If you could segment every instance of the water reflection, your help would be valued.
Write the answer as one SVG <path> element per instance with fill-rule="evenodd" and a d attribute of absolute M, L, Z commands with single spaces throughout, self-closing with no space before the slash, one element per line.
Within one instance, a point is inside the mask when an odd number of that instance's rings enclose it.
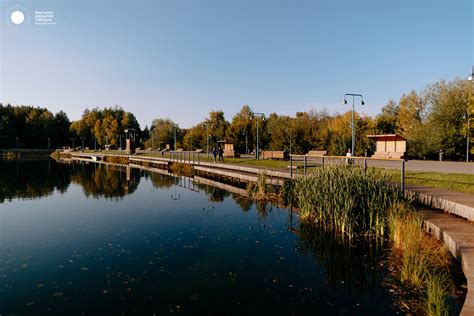
<path fill-rule="evenodd" d="M 61 197 L 40 193 L 27 195 L 43 198 L 32 201 L 13 201 L 4 203 L 0 209 L 0 287 L 0 312 L 7 314 L 43 315 L 54 314 L 165 314 L 181 312 L 187 314 L 319 314 L 362 315 L 395 313 L 388 293 L 382 286 L 384 274 L 378 267 L 383 250 L 369 245 L 349 244 L 321 231 L 315 231 L 299 225 L 296 214 L 275 205 L 256 203 L 240 195 L 193 181 L 188 178 L 100 164 L 58 164 L 43 162 L 39 165 L 19 163 L 18 173 L 8 173 L 17 185 L 48 186 L 47 192 L 63 189 Z M 4 178 L 5 169 L 16 170 L 14 165 L 2 165 L 2 190 L 8 183 Z M 21 197 L 21 190 L 17 188 L 9 193 L 9 197 Z M 23 176 L 24 171 L 35 175 L 36 180 Z M 31 180 L 35 185 L 22 183 Z M 53 181 L 52 176 L 63 178 Z"/>
<path fill-rule="evenodd" d="M 0 159 L 0 203 L 14 199 L 14 198 L 29 199 L 50 195 L 56 190 L 59 192 L 65 192 L 71 181 L 71 171 L 67 168 L 63 168 L 57 164 L 49 160 L 4 160 Z"/>
<path fill-rule="evenodd" d="M 15 198 L 24 199 L 31 199 L 48 196 L 52 194 L 56 191 L 60 193 L 66 192 L 71 183 L 80 185 L 83 189 L 84 194 L 88 197 L 101 198 L 101 197 L 117 199 L 121 198 L 135 191 L 140 181 L 140 171 L 123 166 L 115 166 L 81 162 L 57 163 L 53 160 L 4 160 L 0 159 L 0 203 L 11 200 Z"/>
<path fill-rule="evenodd" d="M 383 241 L 376 239 L 369 240 L 365 239 L 355 240 L 350 240 L 341 236 L 324 230 L 320 227 L 316 227 L 313 225 L 301 224 L 299 229 L 292 229 L 299 236 L 298 243 L 299 250 L 303 253 L 310 253 L 320 265 L 324 267 L 325 271 L 325 281 L 329 284 L 360 292 L 373 291 L 379 287 L 383 283 L 383 279 L 380 278 L 381 274 L 376 272 L 381 270 L 383 265 L 383 261 L 387 253 L 383 245 Z"/>

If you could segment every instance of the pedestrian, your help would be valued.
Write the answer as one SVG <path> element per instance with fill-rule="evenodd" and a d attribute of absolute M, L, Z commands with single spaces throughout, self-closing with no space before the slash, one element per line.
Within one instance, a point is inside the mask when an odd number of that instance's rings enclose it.
<path fill-rule="evenodd" d="M 216 163 L 216 159 L 217 159 L 218 152 L 217 148 L 214 148 L 212 152 L 213 158 L 213 162 Z"/>
<path fill-rule="evenodd" d="M 346 164 L 352 164 L 352 159 L 350 159 L 352 156 L 351 149 L 348 149 L 347 153 L 346 154 Z"/>
<path fill-rule="evenodd" d="M 219 152 L 218 150 L 219 156 L 219 163 L 220 161 L 224 162 L 223 153 L 224 152 L 222 148 L 223 147 L 219 147 Z"/>

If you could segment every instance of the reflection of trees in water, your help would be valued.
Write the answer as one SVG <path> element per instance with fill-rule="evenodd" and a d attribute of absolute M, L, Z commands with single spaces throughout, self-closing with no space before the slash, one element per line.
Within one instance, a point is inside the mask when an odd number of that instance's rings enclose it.
<path fill-rule="evenodd" d="M 379 293 L 382 280 L 380 274 L 378 267 L 383 259 L 385 251 L 383 246 L 380 241 L 363 239 L 350 241 L 342 236 L 315 226 L 301 223 L 299 231 L 298 249 L 306 253 L 312 253 L 319 264 L 323 266 L 326 271 L 325 275 L 328 283 L 334 286 L 341 286 L 353 290 L 366 291 L 370 289 L 373 293 Z"/>
<path fill-rule="evenodd" d="M 240 207 L 243 212 L 248 212 L 251 208 L 253 205 L 253 200 L 249 198 L 236 193 L 231 193 L 231 195 L 233 199 Z"/>
<path fill-rule="evenodd" d="M 256 203 L 256 207 L 257 213 L 261 219 L 265 219 L 268 215 L 273 209 L 273 205 L 264 201 L 257 201 Z"/>
<path fill-rule="evenodd" d="M 84 193 L 88 197 L 120 198 L 135 191 L 140 181 L 140 171 L 138 170 L 120 166 L 98 164 L 90 163 L 92 164 L 81 163 L 76 164 L 71 178 L 72 182 L 79 184 L 83 187 Z"/>
<path fill-rule="evenodd" d="M 171 176 L 149 172 L 145 172 L 145 177 L 150 179 L 153 186 L 153 187 L 158 188 L 169 188 L 176 184 L 176 178 Z"/>
<path fill-rule="evenodd" d="M 208 196 L 209 196 L 209 201 L 214 202 L 220 202 L 224 201 L 224 198 L 229 196 L 230 195 L 228 191 L 216 187 L 212 187 L 212 189 Z"/>
<path fill-rule="evenodd" d="M 0 159 L 0 204 L 6 200 L 9 201 L 15 198 L 27 199 L 51 195 L 56 190 L 60 192 L 65 192 L 69 186 L 71 173 L 70 168 L 65 168 L 50 160 L 4 160 Z"/>

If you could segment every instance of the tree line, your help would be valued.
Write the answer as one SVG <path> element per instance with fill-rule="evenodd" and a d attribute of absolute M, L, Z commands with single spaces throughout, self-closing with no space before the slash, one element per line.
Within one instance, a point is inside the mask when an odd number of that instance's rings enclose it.
<path fill-rule="evenodd" d="M 351 112 L 331 114 L 324 110 L 311 110 L 304 112 L 297 112 L 294 116 L 280 115 L 273 113 L 266 115 L 256 115 L 249 105 L 245 105 L 228 121 L 223 111 L 213 111 L 202 121 L 190 128 L 180 128 L 177 123 L 168 118 L 156 118 L 150 127 L 146 127 L 142 130 L 135 116 L 119 107 L 85 110 L 80 120 L 71 122 L 62 110 L 54 115 L 45 108 L 26 106 L 0 105 L 0 147 L 46 148 L 48 144 L 53 148 L 64 146 L 71 146 L 74 139 L 77 145 L 92 148 L 101 148 L 108 145 L 112 148 L 124 147 L 125 129 L 130 128 L 136 129 L 135 142 L 144 149 L 163 149 L 168 145 L 172 150 L 176 140 L 176 147 L 188 150 L 214 148 L 218 142 L 223 140 L 234 143 L 234 149 L 241 153 L 253 152 L 257 146 L 256 141 L 258 132 L 259 148 L 271 150 L 284 150 L 293 154 L 303 154 L 311 150 L 325 150 L 332 155 L 344 155 L 351 146 Z M 441 81 L 428 85 L 419 92 L 413 91 L 401 96 L 398 101 L 391 100 L 382 108 L 381 113 L 373 117 L 355 112 L 356 144 L 356 155 L 372 154 L 375 148 L 373 141 L 367 138 L 366 134 L 399 134 L 407 139 L 408 157 L 412 159 L 436 159 L 441 149 L 446 159 L 455 160 L 463 160 L 466 156 L 466 138 L 472 132 L 474 121 L 468 124 L 474 115 L 474 94 L 472 82 L 456 79 L 450 82 Z"/>

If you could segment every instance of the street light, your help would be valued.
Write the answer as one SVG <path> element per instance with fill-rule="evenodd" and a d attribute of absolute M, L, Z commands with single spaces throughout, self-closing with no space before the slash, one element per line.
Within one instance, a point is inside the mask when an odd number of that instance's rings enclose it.
<path fill-rule="evenodd" d="M 18 137 L 16 137 L 16 147 L 17 151 L 19 148 L 18 141 Z"/>
<path fill-rule="evenodd" d="M 244 131 L 245 139 L 245 154 L 248 155 L 248 138 L 247 131 L 247 127 L 245 127 L 245 133 Z"/>
<path fill-rule="evenodd" d="M 287 128 L 286 130 L 287 134 L 289 131 L 290 137 L 290 142 L 289 155 L 291 155 L 292 149 L 292 130 Z"/>
<path fill-rule="evenodd" d="M 467 119 L 467 123 L 466 140 L 466 162 L 469 162 L 469 154 L 470 136 L 470 114 L 468 111 L 470 110 L 467 110 L 464 116 L 465 119 Z M 472 82 L 474 79 L 474 66 L 472 66 L 472 69 L 471 74 L 468 78 L 467 80 Z"/>
<path fill-rule="evenodd" d="M 467 120 L 466 140 L 466 162 L 469 162 L 469 155 L 470 137 L 470 119 L 469 114 L 470 113 L 466 112 L 463 117 L 466 121 Z"/>
<path fill-rule="evenodd" d="M 72 142 L 72 150 L 75 150 L 74 143 L 76 138 L 71 138 Z"/>
<path fill-rule="evenodd" d="M 256 120 L 257 133 L 256 136 L 256 159 L 259 160 L 259 129 L 258 120 Z M 264 113 L 257 113 L 255 112 L 251 114 L 254 116 L 258 115 L 262 117 L 263 120 L 264 118 Z"/>
<path fill-rule="evenodd" d="M 346 96 L 352 96 L 353 101 L 352 104 L 352 121 L 351 125 L 352 131 L 352 149 L 351 153 L 353 157 L 355 154 L 355 125 L 354 120 L 355 122 L 355 116 L 354 103 L 355 97 L 360 97 L 361 99 L 361 105 L 365 105 L 364 101 L 363 100 L 363 96 L 360 94 L 351 94 L 347 93 L 344 95 L 344 99 L 343 104 L 347 104 Z"/>
<path fill-rule="evenodd" d="M 84 143 L 85 137 L 81 137 L 82 143 L 82 150 L 84 150 Z"/>
<path fill-rule="evenodd" d="M 206 134 L 207 150 L 207 156 L 209 159 L 209 124 L 207 123 L 203 124 L 202 123 L 202 127 L 206 126 Z"/>
<path fill-rule="evenodd" d="M 175 125 L 173 126 L 174 134 L 174 149 L 176 152 L 177 148 L 177 135 L 176 137 L 177 130 L 179 131 L 178 127 Z M 172 131 L 171 129 L 170 131 Z"/>
<path fill-rule="evenodd" d="M 48 136 L 48 150 L 50 150 L 50 139 Z"/>

